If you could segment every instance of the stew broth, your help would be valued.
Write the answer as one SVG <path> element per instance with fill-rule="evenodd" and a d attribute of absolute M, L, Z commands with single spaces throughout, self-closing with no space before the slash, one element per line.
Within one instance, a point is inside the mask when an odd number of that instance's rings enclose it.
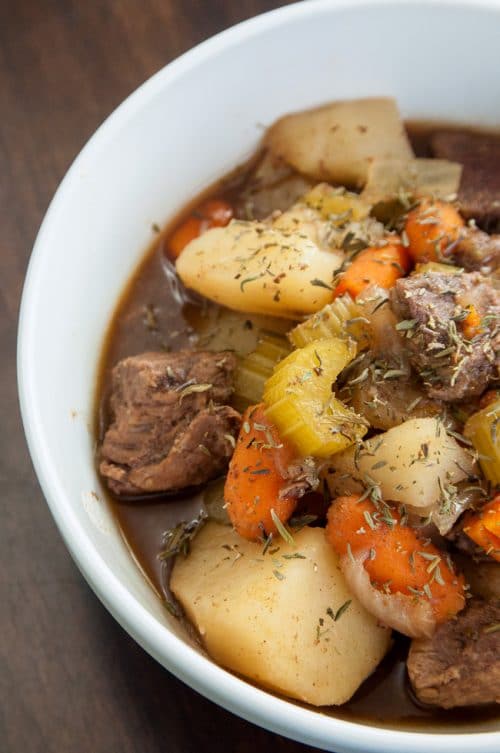
<path fill-rule="evenodd" d="M 97 396 L 97 411 L 96 432 L 101 440 L 107 423 L 107 407 L 112 367 L 122 358 L 150 350 L 178 350 L 184 347 L 217 349 L 217 329 L 221 312 L 218 306 L 187 295 L 178 285 L 166 252 L 166 243 L 171 232 L 202 198 L 218 195 L 236 207 L 236 215 L 242 217 L 245 211 L 241 198 L 249 173 L 248 164 L 210 189 L 189 206 L 157 237 L 132 277 L 118 303 L 105 340 L 101 358 Z M 446 732 L 449 724 L 465 732 L 495 718 L 498 710 L 492 707 L 459 709 L 448 711 L 423 707 L 414 700 L 406 675 L 405 663 L 409 640 L 397 635 L 392 649 L 374 672 L 361 686 L 350 701 L 340 707 L 323 708 L 321 712 L 346 720 L 386 726 Z M 167 574 L 158 555 L 162 548 L 162 533 L 181 521 L 195 519 L 203 503 L 203 493 L 197 490 L 173 496 L 155 495 L 127 501 L 109 494 L 109 502 L 128 547 L 153 587 L 162 599 L 168 591 Z M 240 342 L 242 336 L 251 337 L 254 317 L 247 317 L 243 314 L 222 312 L 225 337 Z M 428 156 L 428 137 L 436 127 L 421 123 L 412 123 L 407 128 L 417 156 Z"/>

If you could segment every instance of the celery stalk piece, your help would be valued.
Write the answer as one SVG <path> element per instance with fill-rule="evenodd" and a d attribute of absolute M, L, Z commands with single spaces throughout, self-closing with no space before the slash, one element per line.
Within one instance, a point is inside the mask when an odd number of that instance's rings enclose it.
<path fill-rule="evenodd" d="M 303 456 L 327 457 L 348 447 L 367 432 L 366 421 L 344 405 L 332 392 L 332 387 L 338 375 L 354 357 L 356 349 L 352 341 L 331 338 L 314 342 L 293 352 L 279 364 L 265 386 L 264 395 L 268 417 L 277 427 L 283 439 L 289 439 Z"/>
<path fill-rule="evenodd" d="M 474 414 L 467 421 L 464 428 L 464 436 L 470 440 L 478 454 L 479 463 L 482 471 L 487 480 L 496 485 L 500 485 L 500 400 L 499 398 L 485 408 Z"/>

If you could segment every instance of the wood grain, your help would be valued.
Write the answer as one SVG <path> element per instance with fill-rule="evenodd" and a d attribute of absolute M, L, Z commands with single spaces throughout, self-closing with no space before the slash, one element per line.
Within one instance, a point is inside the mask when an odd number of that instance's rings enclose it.
<path fill-rule="evenodd" d="M 0 5 L 0 322 L 2 425 L 0 463 L 1 498 L 0 553 L 0 750 L 4 753 L 105 753 L 213 751 L 296 753 L 308 748 L 267 733 L 234 717 L 185 687 L 157 664 L 126 635 L 95 598 L 70 559 L 52 521 L 31 468 L 18 413 L 15 378 L 15 348 L 18 306 L 26 267 L 37 229 L 58 182 L 88 137 L 121 100 L 156 70 L 199 41 L 241 20 L 281 4 L 262 0 L 87 0 L 4 0 Z"/>

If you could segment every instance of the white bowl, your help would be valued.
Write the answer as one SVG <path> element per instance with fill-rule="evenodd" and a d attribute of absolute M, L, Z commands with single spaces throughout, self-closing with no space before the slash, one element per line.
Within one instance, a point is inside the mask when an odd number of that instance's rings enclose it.
<path fill-rule="evenodd" d="M 96 370 L 104 333 L 120 293 L 152 237 L 151 223 L 167 221 L 189 198 L 243 160 L 257 144 L 262 127 L 283 113 L 335 99 L 384 94 L 396 96 L 405 117 L 448 119 L 484 124 L 500 124 L 500 0 L 436 1 L 317 0 L 290 6 L 246 22 L 209 40 L 166 67 L 134 93 L 102 125 L 77 158 L 56 193 L 36 241 L 24 290 L 19 333 L 19 383 L 23 418 L 32 458 L 49 506 L 68 547 L 89 584 L 122 626 L 152 655 L 178 677 L 220 705 L 270 730 L 328 750 L 420 753 L 432 751 L 499 751 L 500 741 L 492 726 L 471 729 L 465 734 L 410 732 L 342 721 L 285 701 L 258 689 L 218 667 L 189 644 L 178 625 L 170 619 L 133 562 L 106 507 L 93 462 L 92 418 Z"/>

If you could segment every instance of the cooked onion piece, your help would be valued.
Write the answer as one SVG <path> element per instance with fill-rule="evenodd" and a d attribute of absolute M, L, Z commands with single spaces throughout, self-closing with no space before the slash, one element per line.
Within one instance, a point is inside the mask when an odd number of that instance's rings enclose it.
<path fill-rule="evenodd" d="M 363 564 L 364 557 L 360 555 L 344 556 L 340 559 L 342 571 L 351 590 L 370 613 L 376 617 L 382 625 L 389 625 L 403 634 L 412 637 L 428 637 L 432 635 L 437 625 L 430 602 L 412 596 L 400 593 L 386 594 L 371 584 L 370 577 Z"/>

